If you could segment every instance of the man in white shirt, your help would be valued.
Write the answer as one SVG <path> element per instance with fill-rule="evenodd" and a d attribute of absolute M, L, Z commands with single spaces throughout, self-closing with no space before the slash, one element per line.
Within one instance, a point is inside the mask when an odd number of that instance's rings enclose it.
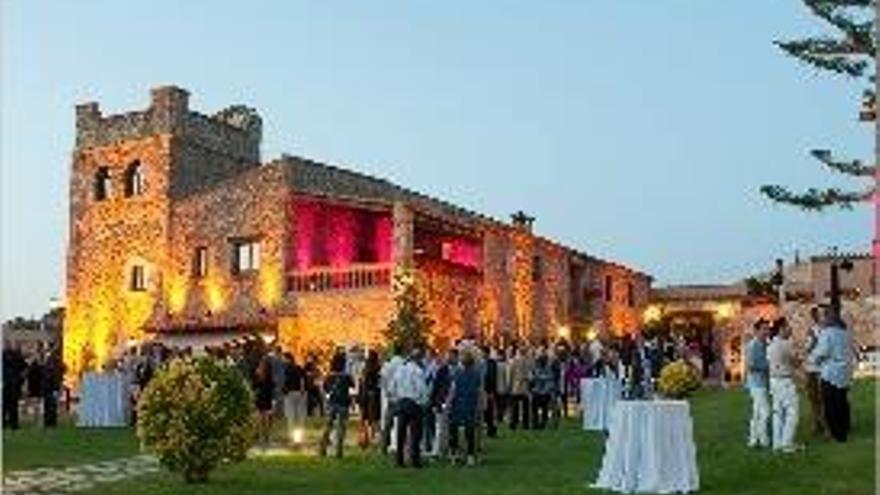
<path fill-rule="evenodd" d="M 382 394 L 381 398 L 382 428 L 382 449 L 383 453 L 387 453 L 391 440 L 391 434 L 397 412 L 398 401 L 392 389 L 392 380 L 397 370 L 404 362 L 399 350 L 393 349 L 393 354 L 389 360 L 384 363 L 380 371 L 380 385 Z"/>
<path fill-rule="evenodd" d="M 772 415 L 772 447 L 775 451 L 786 452 L 792 452 L 798 449 L 794 443 L 794 437 L 797 427 L 799 410 L 797 389 L 794 382 L 793 377 L 796 362 L 793 345 L 791 341 L 791 330 L 783 316 L 774 323 L 776 335 L 767 348 L 767 354 L 769 365 L 769 379 Z"/>
<path fill-rule="evenodd" d="M 753 447 L 764 447 L 770 444 L 767 431 L 770 408 L 768 393 L 768 383 L 769 367 L 766 349 L 766 342 L 768 330 L 766 321 L 762 317 L 754 325 L 753 336 L 745 347 L 746 386 L 752 399 L 752 408 L 749 426 L 749 433 L 748 446 Z"/>
<path fill-rule="evenodd" d="M 397 400 L 397 431 L 396 446 L 397 466 L 404 467 L 404 446 L 409 433 L 409 449 L 412 468 L 422 468 L 420 456 L 421 452 L 422 426 L 424 410 L 428 400 L 428 390 L 425 373 L 421 365 L 422 353 L 421 348 L 413 351 L 409 358 L 400 366 L 396 370 L 391 380 L 390 387 L 392 394 Z"/>
<path fill-rule="evenodd" d="M 846 328 L 843 322 L 832 308 L 827 308 L 824 325 L 815 348 L 810 355 L 810 359 L 820 367 L 820 375 L 823 401 L 826 423 L 832 438 L 840 442 L 846 442 L 850 426 L 850 408 L 847 396 L 848 390 L 852 383 L 853 373 L 852 335 Z"/>

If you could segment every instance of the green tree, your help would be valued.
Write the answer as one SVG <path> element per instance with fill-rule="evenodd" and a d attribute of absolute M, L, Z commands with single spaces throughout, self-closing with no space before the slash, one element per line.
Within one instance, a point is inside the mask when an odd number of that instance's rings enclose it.
<path fill-rule="evenodd" d="M 417 347 L 426 345 L 434 322 L 429 316 L 426 304 L 417 286 L 415 273 L 407 271 L 401 271 L 395 275 L 394 282 L 396 311 L 394 317 L 389 323 L 385 333 L 389 344 L 401 352 L 408 352 Z"/>
<path fill-rule="evenodd" d="M 802 0 L 807 8 L 833 28 L 834 35 L 822 35 L 787 41 L 775 41 L 776 45 L 788 55 L 796 58 L 815 68 L 844 76 L 865 84 L 875 81 L 873 61 L 876 55 L 876 41 L 873 31 L 873 16 L 875 0 Z M 774 201 L 792 205 L 808 210 L 821 210 L 831 207 L 850 209 L 857 203 L 870 201 L 877 187 L 876 180 L 869 179 L 877 176 L 876 165 L 868 165 L 859 160 L 841 160 L 828 149 L 813 149 L 810 154 L 828 168 L 835 172 L 869 181 L 868 186 L 860 190 L 845 190 L 833 187 L 827 188 L 811 188 L 801 192 L 794 192 L 781 185 L 763 185 L 760 191 Z M 864 91 L 860 119 L 864 121 L 876 121 L 876 92 L 869 87 Z"/>
<path fill-rule="evenodd" d="M 171 471 L 181 474 L 186 482 L 206 482 L 210 472 L 222 464 L 243 461 L 255 437 L 255 414 L 253 396 L 250 388 L 237 368 L 207 356 L 191 359 L 176 359 L 161 368 L 145 389 L 137 405 L 137 434 L 143 445 L 158 458 L 159 462 Z"/>

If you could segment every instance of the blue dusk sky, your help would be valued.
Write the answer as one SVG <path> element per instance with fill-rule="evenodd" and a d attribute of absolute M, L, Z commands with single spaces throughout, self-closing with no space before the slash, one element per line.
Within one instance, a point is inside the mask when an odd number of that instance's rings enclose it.
<path fill-rule="evenodd" d="M 798 0 L 533 1 L 176 1 L 75 1 L 8 0 L 2 3 L 2 318 L 43 314 L 51 298 L 63 295 L 70 159 L 74 141 L 74 104 L 97 100 L 106 114 L 146 108 L 151 87 L 173 83 L 191 91 L 191 108 L 209 114 L 236 102 L 257 108 L 264 119 L 263 161 L 285 152 L 353 168 L 499 218 L 521 208 L 537 217 L 536 232 L 594 254 L 631 265 L 656 276 L 655 284 L 728 282 L 771 267 L 774 257 L 825 252 L 831 245 L 866 252 L 870 244 L 870 210 L 808 214 L 771 204 L 757 193 L 760 184 L 779 182 L 798 187 L 859 184 L 833 176 L 808 156 L 808 149 L 827 146 L 847 156 L 870 158 L 872 129 L 856 120 L 861 85 L 813 70 L 778 52 L 772 40 L 825 31 Z"/>

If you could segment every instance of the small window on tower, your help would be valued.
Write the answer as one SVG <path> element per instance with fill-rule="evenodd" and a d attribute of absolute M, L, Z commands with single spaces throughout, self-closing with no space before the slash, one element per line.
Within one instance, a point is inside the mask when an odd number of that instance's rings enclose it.
<path fill-rule="evenodd" d="M 196 249 L 193 261 L 193 272 L 196 278 L 201 278 L 206 276 L 208 271 L 208 258 L 207 247 L 201 246 L 196 248 Z"/>
<path fill-rule="evenodd" d="M 630 308 L 635 306 L 635 300 L 634 287 L 632 282 L 628 282 L 627 285 L 627 304 Z"/>
<path fill-rule="evenodd" d="M 611 302 L 613 299 L 613 280 L 611 275 L 605 275 L 605 281 L 604 294 L 606 302 Z"/>
<path fill-rule="evenodd" d="M 135 291 L 145 291 L 147 287 L 146 286 L 146 279 L 145 270 L 143 266 L 139 265 L 134 265 L 131 270 L 130 283 L 130 290 Z"/>
<path fill-rule="evenodd" d="M 109 168 L 105 166 L 101 166 L 96 172 L 94 180 L 94 199 L 97 201 L 102 201 L 109 198 L 111 190 L 111 180 Z"/>
<path fill-rule="evenodd" d="M 127 167 L 125 175 L 125 196 L 128 197 L 137 196 L 143 194 L 145 188 L 143 168 L 139 160 L 136 160 Z"/>

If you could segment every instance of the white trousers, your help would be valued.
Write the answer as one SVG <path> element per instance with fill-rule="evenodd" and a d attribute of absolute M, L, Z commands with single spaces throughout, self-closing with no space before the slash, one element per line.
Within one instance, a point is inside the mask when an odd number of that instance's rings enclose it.
<path fill-rule="evenodd" d="M 448 419 L 448 413 L 444 410 L 436 412 L 436 427 L 434 441 L 432 448 L 432 453 L 437 456 L 446 456 L 448 449 L 449 428 Z"/>
<path fill-rule="evenodd" d="M 284 414 L 287 421 L 288 429 L 292 432 L 295 428 L 304 428 L 307 412 L 307 400 L 305 392 L 293 391 L 286 394 L 284 398 Z"/>
<path fill-rule="evenodd" d="M 770 415 L 770 403 L 767 389 L 763 388 L 751 388 L 749 390 L 752 402 L 752 410 L 750 422 L 748 445 L 770 446 L 769 436 L 768 432 Z"/>
<path fill-rule="evenodd" d="M 781 449 L 793 447 L 795 434 L 797 429 L 799 410 L 797 388 L 791 378 L 778 378 L 770 377 L 770 390 L 772 405 L 773 440 L 772 445 L 774 449 Z"/>

